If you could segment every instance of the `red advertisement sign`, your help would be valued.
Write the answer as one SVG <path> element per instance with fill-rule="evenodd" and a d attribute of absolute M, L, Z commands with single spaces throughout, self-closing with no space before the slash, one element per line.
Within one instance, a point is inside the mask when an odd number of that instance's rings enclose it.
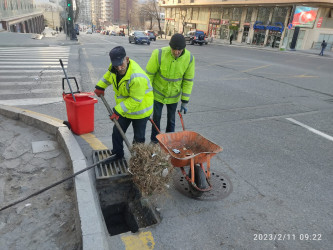
<path fill-rule="evenodd" d="M 228 25 L 229 24 L 229 20 L 223 19 L 221 21 L 222 26 L 223 25 Z"/>
<path fill-rule="evenodd" d="M 218 19 L 210 18 L 209 21 L 210 24 L 214 24 L 219 25 L 220 23 L 220 19 Z"/>
<path fill-rule="evenodd" d="M 320 17 L 318 20 L 317 24 L 317 28 L 320 28 L 322 24 L 323 18 L 324 17 Z"/>

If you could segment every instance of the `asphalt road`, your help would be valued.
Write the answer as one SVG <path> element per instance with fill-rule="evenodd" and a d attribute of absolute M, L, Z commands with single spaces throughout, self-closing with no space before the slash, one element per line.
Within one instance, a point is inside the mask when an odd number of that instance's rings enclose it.
<path fill-rule="evenodd" d="M 333 110 L 332 59 L 309 54 L 270 51 L 233 46 L 210 44 L 206 46 L 186 46 L 196 58 L 196 75 L 188 113 L 184 116 L 186 129 L 195 131 L 223 147 L 223 151 L 212 159 L 212 167 L 228 176 L 233 184 L 233 192 L 223 200 L 211 202 L 199 202 L 185 197 L 170 189 L 172 200 L 160 204 L 163 222 L 155 228 L 154 236 L 157 249 L 192 249 L 330 249 L 333 244 L 332 215 L 333 125 Z M 137 62 L 144 68 L 153 49 L 168 45 L 167 40 L 158 40 L 149 46 L 129 44 L 127 37 L 111 37 L 98 34 L 80 34 L 79 38 L 81 45 L 71 46 L 68 62 L 68 75 L 77 77 L 83 92 L 92 91 L 99 78 L 105 73 L 109 64 L 109 50 L 118 45 L 123 45 L 129 57 Z M 103 103 L 99 102 L 95 107 L 95 127 L 94 136 L 109 148 L 112 148 L 111 138 L 112 126 Z M 66 112 L 63 102 L 49 104 L 22 106 L 29 109 L 57 117 L 66 121 Z M 79 135 L 77 139 L 83 149 L 88 161 L 91 161 L 91 145 Z M 112 89 L 107 89 L 106 96 L 108 103 L 114 105 Z M 148 143 L 151 129 L 148 124 L 146 137 Z M 126 133 L 131 142 L 133 135 L 131 129 Z M 173 232 L 164 230 L 174 226 L 179 228 Z M 184 244 L 185 239 L 192 239 L 192 244 Z M 181 130 L 181 123 L 177 121 L 176 130 Z M 162 128 L 165 124 L 167 118 L 163 115 Z"/>

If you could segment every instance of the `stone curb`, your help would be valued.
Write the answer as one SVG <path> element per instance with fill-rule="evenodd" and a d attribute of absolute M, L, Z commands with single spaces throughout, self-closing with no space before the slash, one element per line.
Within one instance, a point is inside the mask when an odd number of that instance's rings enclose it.
<path fill-rule="evenodd" d="M 76 204 L 79 214 L 75 220 L 77 229 L 81 228 L 82 242 L 82 249 L 86 250 L 95 249 L 108 249 L 107 237 L 106 232 L 107 232 L 99 204 L 98 197 L 92 178 L 87 171 L 75 177 Z M 62 122 L 62 121 L 52 117 L 31 111 L 10 106 L 0 105 L 0 114 L 12 120 L 19 120 L 29 125 L 37 128 L 55 136 L 58 142 L 64 150 L 67 156 L 69 157 L 74 173 L 88 167 L 85 157 L 80 147 L 71 131 Z"/>

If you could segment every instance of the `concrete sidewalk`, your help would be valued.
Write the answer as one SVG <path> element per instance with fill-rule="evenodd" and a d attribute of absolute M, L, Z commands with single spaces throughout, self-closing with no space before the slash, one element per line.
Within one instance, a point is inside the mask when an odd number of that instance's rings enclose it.
<path fill-rule="evenodd" d="M 0 105 L 0 126 L 1 130 L 0 137 L 0 204 L 1 208 L 30 195 L 48 186 L 88 167 L 82 151 L 73 134 L 61 120 L 31 111 L 9 106 Z M 14 206 L 1 211 L 0 226 L 0 234 L 4 236 L 0 240 L 0 249 L 106 249 L 106 240 L 100 214 L 96 203 L 97 195 L 93 192 L 91 170 L 74 177 L 74 190 L 72 181 L 68 181 Z M 22 247 L 12 248 L 13 245 Z"/>
<path fill-rule="evenodd" d="M 292 50 L 288 49 L 284 50 L 280 50 L 280 48 L 274 48 L 267 46 L 261 46 L 248 44 L 244 43 L 240 43 L 236 41 L 232 41 L 232 42 L 231 46 L 229 40 L 217 39 L 216 38 L 209 44 L 221 45 L 225 46 L 240 47 L 252 49 L 263 50 L 280 53 L 290 53 L 307 54 L 318 55 L 319 57 L 320 50 L 318 49 L 298 50 Z M 324 51 L 324 57 L 328 57 L 333 58 L 333 51 L 326 51 L 328 50 Z"/>
<path fill-rule="evenodd" d="M 4 31 L 3 31 L 1 32 L 0 33 L 0 47 L 40 47 L 59 46 L 78 45 L 79 43 L 78 41 L 72 40 L 69 39 L 64 32 L 58 33 L 51 37 L 50 36 L 44 37 L 41 38 L 43 39 L 33 39 L 35 38 L 37 34 L 25 33 L 16 33 Z"/>

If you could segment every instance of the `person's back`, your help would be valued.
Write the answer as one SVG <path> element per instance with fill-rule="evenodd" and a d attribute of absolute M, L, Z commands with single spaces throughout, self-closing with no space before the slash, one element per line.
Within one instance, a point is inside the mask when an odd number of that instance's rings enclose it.
<path fill-rule="evenodd" d="M 325 41 L 324 39 L 321 45 L 324 49 L 325 48 L 327 47 L 327 43 Z"/>

